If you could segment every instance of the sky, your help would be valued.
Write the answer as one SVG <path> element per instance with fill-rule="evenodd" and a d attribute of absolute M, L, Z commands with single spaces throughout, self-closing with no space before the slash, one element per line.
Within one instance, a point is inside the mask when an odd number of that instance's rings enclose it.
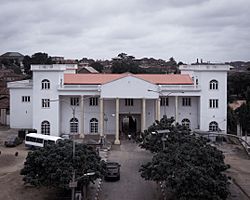
<path fill-rule="evenodd" d="M 52 56 L 63 56 L 69 59 L 80 59 L 84 57 L 98 59 L 109 59 L 114 57 L 123 52 L 138 58 L 151 57 L 168 60 L 172 56 L 177 61 L 188 63 L 195 62 L 197 58 L 212 62 L 220 62 L 241 60 L 246 61 L 250 60 L 250 0 L 0 0 L 0 54 L 11 51 L 16 51 L 26 55 L 31 55 L 37 52 L 45 52 Z"/>

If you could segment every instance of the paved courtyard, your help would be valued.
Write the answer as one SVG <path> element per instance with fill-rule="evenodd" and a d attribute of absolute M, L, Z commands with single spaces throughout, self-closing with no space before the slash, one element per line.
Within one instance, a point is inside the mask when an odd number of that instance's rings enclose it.
<path fill-rule="evenodd" d="M 146 181 L 140 177 L 139 169 L 142 164 L 147 162 L 151 160 L 152 155 L 148 152 L 140 148 L 133 142 L 124 140 L 120 146 L 115 146 L 110 153 L 108 160 L 111 161 L 118 161 L 121 165 L 121 177 L 120 181 L 112 182 L 103 182 L 102 191 L 100 195 L 100 200 L 118 200 L 116 199 L 123 200 L 153 200 L 159 199 L 157 193 L 158 193 L 157 186 L 154 182 Z"/>

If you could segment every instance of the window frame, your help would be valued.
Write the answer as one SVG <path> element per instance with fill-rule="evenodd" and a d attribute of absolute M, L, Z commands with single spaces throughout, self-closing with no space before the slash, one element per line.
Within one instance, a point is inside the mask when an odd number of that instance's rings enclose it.
<path fill-rule="evenodd" d="M 42 108 L 46 109 L 50 108 L 50 99 L 42 99 Z"/>
<path fill-rule="evenodd" d="M 191 97 L 182 97 L 182 106 L 185 107 L 191 107 L 192 105 L 191 101 Z"/>
<path fill-rule="evenodd" d="M 167 97 L 160 97 L 160 106 L 169 106 L 169 98 Z"/>
<path fill-rule="evenodd" d="M 214 132 L 218 132 L 219 130 L 219 124 L 215 121 L 213 121 L 209 123 L 209 131 Z"/>
<path fill-rule="evenodd" d="M 214 79 L 210 81 L 209 84 L 209 89 L 212 90 L 218 90 L 218 81 Z"/>
<path fill-rule="evenodd" d="M 184 118 L 183 120 L 182 118 L 181 124 L 182 122 L 182 126 L 184 126 L 188 128 L 189 130 L 190 128 L 191 123 L 190 120 L 188 118 Z"/>
<path fill-rule="evenodd" d="M 98 133 L 98 125 L 99 127 L 98 119 L 94 118 L 91 118 L 90 121 L 90 133 Z"/>
<path fill-rule="evenodd" d="M 209 99 L 209 108 L 213 109 L 218 108 L 219 108 L 219 99 Z"/>
<path fill-rule="evenodd" d="M 22 102 L 25 103 L 29 103 L 31 99 L 30 96 L 22 96 Z"/>
<path fill-rule="evenodd" d="M 130 98 L 126 98 L 124 104 L 126 106 L 134 106 L 134 99 Z"/>
<path fill-rule="evenodd" d="M 70 121 L 70 133 L 74 133 L 72 134 L 77 133 L 79 132 L 79 122 L 77 118 L 71 118 Z"/>
<path fill-rule="evenodd" d="M 48 135 L 50 135 L 50 122 L 46 120 L 45 120 L 41 122 L 41 134 Z"/>
<path fill-rule="evenodd" d="M 90 97 L 89 100 L 89 106 L 98 106 L 98 97 Z"/>
<path fill-rule="evenodd" d="M 47 79 L 43 79 L 41 82 L 41 88 L 42 90 L 46 90 L 50 89 L 50 81 Z"/>
<path fill-rule="evenodd" d="M 70 97 L 70 105 L 73 106 L 79 106 L 80 105 L 80 101 L 79 97 Z"/>

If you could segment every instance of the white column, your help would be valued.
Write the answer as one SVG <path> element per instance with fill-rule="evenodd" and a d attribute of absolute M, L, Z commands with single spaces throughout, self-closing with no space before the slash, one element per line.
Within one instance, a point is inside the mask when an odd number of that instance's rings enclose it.
<path fill-rule="evenodd" d="M 100 105 L 100 115 L 99 120 L 100 118 L 100 124 L 99 122 L 100 126 L 100 137 L 104 136 L 103 135 L 104 125 L 103 115 L 104 117 L 104 113 L 103 109 L 104 111 L 103 106 L 103 98 L 100 98 L 100 103 L 99 101 Z"/>
<path fill-rule="evenodd" d="M 155 109 L 155 120 L 158 120 L 158 106 L 157 108 L 158 104 L 158 99 L 156 99 L 155 102 L 154 111 Z"/>
<path fill-rule="evenodd" d="M 80 101 L 80 121 L 79 126 L 80 134 L 80 138 L 84 138 L 84 98 L 85 97 L 81 96 Z"/>
<path fill-rule="evenodd" d="M 161 98 L 157 99 L 157 119 L 159 122 L 161 118 L 160 105 L 160 99 Z"/>
<path fill-rule="evenodd" d="M 117 144 L 120 144 L 119 135 L 119 98 L 116 98 L 116 115 L 115 113 L 116 121 L 116 127 L 115 142 L 113 143 Z"/>
<path fill-rule="evenodd" d="M 146 116 L 145 118 L 146 112 L 146 100 L 144 97 L 142 100 L 142 108 L 141 123 L 141 131 L 142 133 L 145 129 L 146 123 Z"/>
<path fill-rule="evenodd" d="M 178 96 L 175 96 L 175 125 L 178 121 Z"/>

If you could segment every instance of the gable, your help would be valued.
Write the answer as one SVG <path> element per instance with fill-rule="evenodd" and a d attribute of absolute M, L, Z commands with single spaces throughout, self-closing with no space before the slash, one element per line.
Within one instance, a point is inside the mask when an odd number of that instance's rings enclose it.
<path fill-rule="evenodd" d="M 153 92 L 149 92 L 148 89 L 155 90 L 157 90 L 157 85 L 153 84 L 149 82 L 133 76 L 128 76 L 124 77 L 105 84 L 101 85 L 101 98 L 135 98 L 133 99 L 140 98 L 149 98 L 153 99 L 157 98 L 158 94 L 159 93 Z"/>

